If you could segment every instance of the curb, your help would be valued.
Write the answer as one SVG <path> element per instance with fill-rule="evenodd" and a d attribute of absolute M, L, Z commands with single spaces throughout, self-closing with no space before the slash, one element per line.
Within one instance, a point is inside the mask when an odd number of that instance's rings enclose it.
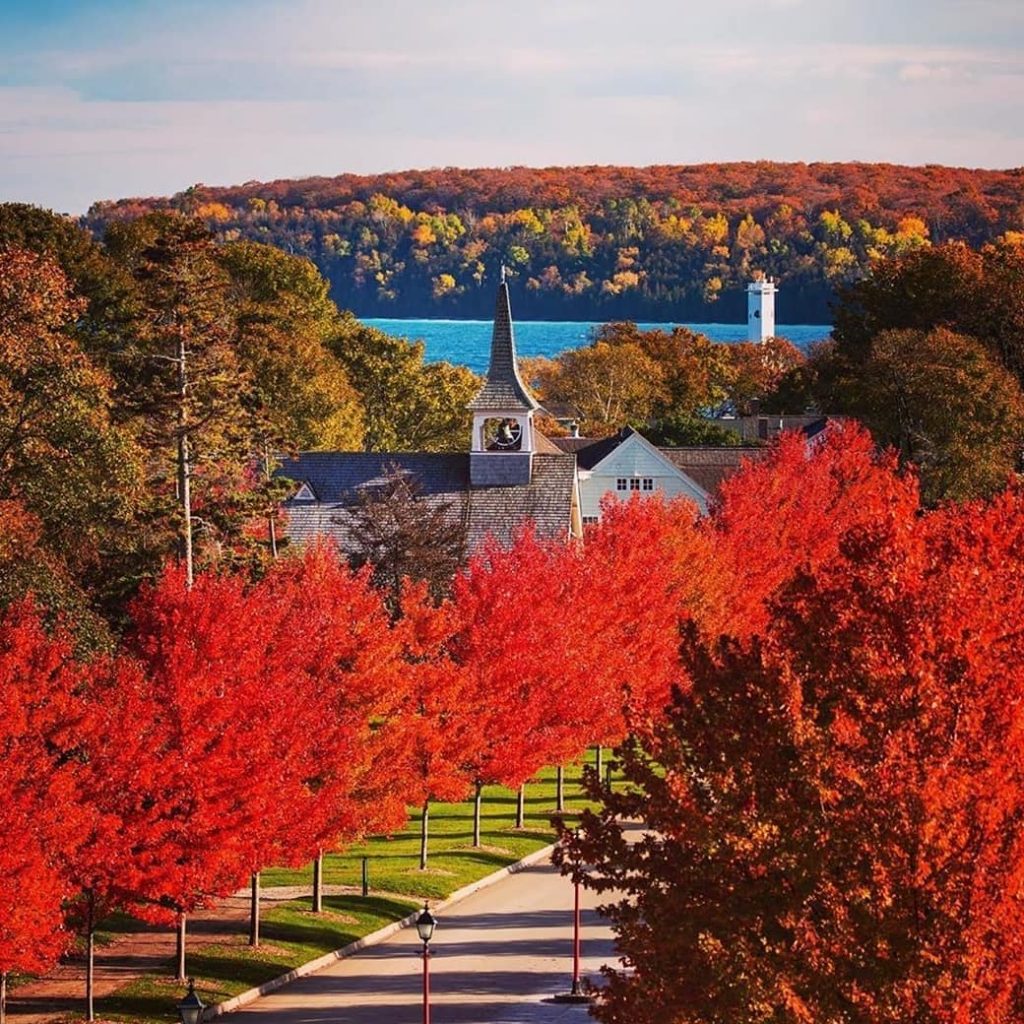
<path fill-rule="evenodd" d="M 271 979 L 259 986 L 247 990 L 225 1001 L 205 1007 L 201 1020 L 207 1021 L 239 1009 L 266 995 L 271 993 L 302 977 L 312 974 L 337 961 L 351 956 L 366 947 L 377 944 L 399 931 L 413 924 L 421 912 L 418 908 L 400 920 L 385 926 L 337 950 L 330 952 L 303 964 L 284 974 Z M 437 904 L 431 909 L 442 910 L 477 892 L 550 857 L 556 845 L 550 844 L 517 861 L 455 891 L 451 896 Z"/>

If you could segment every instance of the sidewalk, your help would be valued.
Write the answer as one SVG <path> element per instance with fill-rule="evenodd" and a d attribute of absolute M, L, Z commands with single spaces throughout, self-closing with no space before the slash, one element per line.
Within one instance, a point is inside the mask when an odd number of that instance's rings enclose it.
<path fill-rule="evenodd" d="M 567 991 L 571 981 L 573 888 L 548 862 L 527 869 L 459 902 L 439 917 L 430 959 L 433 1024 L 513 1024 L 588 1021 L 587 1007 L 544 1002 L 554 994 Z M 415 1024 L 421 1020 L 422 992 L 421 947 L 414 928 L 407 928 L 391 939 L 293 983 L 224 1018 L 226 1024 Z M 611 933 L 594 908 L 598 898 L 583 890 L 583 973 L 598 981 L 600 964 L 615 961 Z"/>

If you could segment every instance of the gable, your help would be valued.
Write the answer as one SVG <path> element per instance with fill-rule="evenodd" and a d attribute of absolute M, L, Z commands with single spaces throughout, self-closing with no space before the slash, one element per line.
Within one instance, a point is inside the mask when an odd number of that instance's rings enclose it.
<path fill-rule="evenodd" d="M 709 495 L 702 487 L 638 433 L 632 433 L 590 470 L 590 476 L 612 481 L 608 489 L 614 488 L 614 480 L 623 477 L 650 477 L 656 479 L 677 481 L 682 491 L 704 508 Z"/>

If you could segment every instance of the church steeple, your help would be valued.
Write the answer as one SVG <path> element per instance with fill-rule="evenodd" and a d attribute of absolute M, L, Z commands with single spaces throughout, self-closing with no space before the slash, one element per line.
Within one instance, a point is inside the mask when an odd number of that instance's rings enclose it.
<path fill-rule="evenodd" d="M 533 432 L 533 414 L 540 407 L 519 377 L 507 282 L 503 268 L 497 295 L 491 345 L 490 364 L 484 384 L 468 407 L 473 413 L 473 431 L 470 462 L 470 477 L 473 487 L 526 485 L 531 481 L 534 445 Z"/>
<path fill-rule="evenodd" d="M 475 412 L 481 411 L 536 410 L 540 406 L 529 393 L 519 376 L 510 305 L 508 285 L 502 267 L 502 277 L 497 294 L 491 344 L 490 363 L 484 385 L 469 405 L 469 409 Z"/>

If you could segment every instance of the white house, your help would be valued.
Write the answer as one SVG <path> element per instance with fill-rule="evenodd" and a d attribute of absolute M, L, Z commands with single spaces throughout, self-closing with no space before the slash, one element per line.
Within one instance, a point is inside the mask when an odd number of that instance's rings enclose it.
<path fill-rule="evenodd" d="M 571 438 L 551 438 L 552 443 L 562 450 L 576 454 L 581 513 L 584 525 L 599 521 L 601 501 L 609 494 L 626 501 L 637 494 L 641 496 L 686 497 L 697 505 L 702 514 L 707 512 L 709 502 L 721 482 L 740 468 L 745 458 L 758 458 L 765 450 L 758 447 L 724 447 L 658 448 L 630 427 L 616 435 L 601 439 Z"/>

